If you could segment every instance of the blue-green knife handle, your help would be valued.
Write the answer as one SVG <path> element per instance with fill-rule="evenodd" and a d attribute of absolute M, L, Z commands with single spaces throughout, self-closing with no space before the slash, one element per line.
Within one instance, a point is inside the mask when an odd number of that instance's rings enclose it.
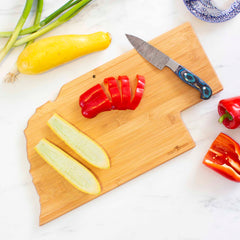
<path fill-rule="evenodd" d="M 197 76 L 185 68 L 183 66 L 179 65 L 176 70 L 175 73 L 180 79 L 189 85 L 193 87 L 198 90 L 201 94 L 201 99 L 202 99 L 206 100 L 210 98 L 212 94 L 212 90 L 208 84 L 207 84 Z"/>

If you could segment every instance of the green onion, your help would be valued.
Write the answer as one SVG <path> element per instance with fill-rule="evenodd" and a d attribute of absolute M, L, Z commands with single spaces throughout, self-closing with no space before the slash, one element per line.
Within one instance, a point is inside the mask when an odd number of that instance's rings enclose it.
<path fill-rule="evenodd" d="M 43 8 L 43 0 L 38 0 L 37 10 L 35 18 L 34 25 L 37 24 L 41 23 L 40 22 Z"/>
<path fill-rule="evenodd" d="M 36 23 L 32 26 L 21 30 L 19 34 L 19 35 L 23 35 L 30 34 L 38 30 L 49 23 L 50 22 L 55 18 L 65 11 L 78 3 L 83 0 L 71 0 L 69 1 L 54 12 L 38 23 Z M 8 32 L 0 32 L 0 37 L 10 37 L 12 33 L 11 31 L 6 31 Z"/>
<path fill-rule="evenodd" d="M 43 0 L 38 0 L 37 11 L 36 9 L 36 14 L 34 22 L 34 25 L 38 25 L 40 23 L 42 11 L 43 9 Z M 26 47 L 28 45 L 33 42 L 33 41 L 34 40 L 30 41 L 24 46 Z"/>
<path fill-rule="evenodd" d="M 19 46 L 26 43 L 27 42 L 33 40 L 42 35 L 46 33 L 60 25 L 64 23 L 70 19 L 81 9 L 92 0 L 82 0 L 61 16 L 56 20 L 45 27 L 40 29 L 37 31 L 16 41 L 14 45 L 14 47 Z"/>
<path fill-rule="evenodd" d="M 0 52 L 0 61 L 4 60 L 3 59 L 12 47 L 13 46 L 15 42 L 18 37 L 19 33 L 21 30 L 29 14 L 32 7 L 33 1 L 34 0 L 26 0 L 25 6 L 22 14 L 11 36 L 8 41 L 4 47 Z"/>
<path fill-rule="evenodd" d="M 61 14 L 61 13 L 70 8 L 74 5 L 83 0 L 77 0 L 73 2 L 73 0 L 71 0 L 69 1 L 61 7 L 47 17 L 42 21 L 41 21 L 40 25 L 41 27 L 46 25 L 50 22 L 55 18 Z"/>
<path fill-rule="evenodd" d="M 4 81 L 10 83 L 10 82 L 12 83 L 16 81 L 17 77 L 19 74 L 20 73 L 17 68 L 16 64 L 14 64 L 14 66 L 12 68 L 10 72 L 8 72 L 4 78 Z M 43 8 L 43 0 L 38 0 L 38 3 L 35 17 L 34 24 L 39 24 L 40 21 Z M 25 47 L 32 43 L 33 41 L 34 40 L 30 41 L 25 45 Z"/>

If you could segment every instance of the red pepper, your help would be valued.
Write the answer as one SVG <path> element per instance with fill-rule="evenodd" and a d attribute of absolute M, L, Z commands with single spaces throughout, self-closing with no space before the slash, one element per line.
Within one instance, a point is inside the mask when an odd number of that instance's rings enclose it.
<path fill-rule="evenodd" d="M 219 115 L 220 115 L 219 122 L 224 124 L 227 128 L 232 129 L 239 127 L 240 123 L 240 96 L 235 97 L 221 100 L 218 105 L 218 109 Z"/>
<path fill-rule="evenodd" d="M 119 81 L 120 79 L 121 87 L 122 100 L 121 109 L 123 110 L 128 109 L 130 105 L 131 99 L 131 91 L 129 79 L 127 76 L 119 76 L 118 79 Z"/>
<path fill-rule="evenodd" d="M 137 80 L 138 80 L 134 96 L 131 101 L 131 90 L 129 80 L 127 76 L 120 76 L 118 78 L 121 82 L 121 93 L 120 93 L 117 82 L 115 78 L 111 77 L 104 79 L 104 83 L 108 84 L 108 88 L 111 98 L 111 103 L 107 96 L 99 83 L 82 94 L 79 99 L 79 104 L 82 109 L 82 115 L 88 118 L 93 118 L 99 113 L 104 111 L 108 111 L 114 109 L 130 109 L 134 110 L 139 104 L 142 98 L 144 90 L 145 83 L 145 79 L 143 76 L 137 75 Z"/>
<path fill-rule="evenodd" d="M 108 98 L 105 93 L 100 84 L 97 84 L 82 94 L 79 99 L 79 104 L 82 108 L 82 114 L 87 118 L 91 118 L 95 117 L 98 113 L 105 111 L 108 111 L 112 109 L 112 106 Z"/>
<path fill-rule="evenodd" d="M 114 77 L 104 78 L 104 83 L 108 85 L 108 89 L 111 96 L 112 102 L 112 107 L 115 109 L 121 109 L 121 104 L 122 102 L 120 93 L 117 83 L 116 79 Z"/>
<path fill-rule="evenodd" d="M 139 75 L 137 75 L 137 81 L 138 79 L 137 85 L 134 96 L 130 104 L 129 109 L 133 110 L 136 109 L 136 108 L 139 104 L 142 98 L 144 90 L 145 82 L 145 78 L 143 76 Z"/>
<path fill-rule="evenodd" d="M 82 108 L 85 104 L 85 103 L 96 97 L 99 93 L 101 90 L 102 92 L 102 88 L 100 84 L 98 84 L 89 89 L 80 96 L 79 100 L 79 104 Z"/>
<path fill-rule="evenodd" d="M 224 133 L 220 133 L 214 141 L 208 151 L 203 161 L 204 164 L 222 175 L 234 181 L 240 182 L 240 145 L 231 138 L 225 134 Z"/>

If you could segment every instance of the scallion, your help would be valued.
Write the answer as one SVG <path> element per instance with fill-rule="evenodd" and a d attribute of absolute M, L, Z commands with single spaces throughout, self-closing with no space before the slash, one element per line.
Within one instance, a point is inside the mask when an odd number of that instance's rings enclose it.
<path fill-rule="evenodd" d="M 44 19 L 38 23 L 35 23 L 34 25 L 27 28 L 21 30 L 19 34 L 19 35 L 23 35 L 30 34 L 38 30 L 46 25 L 50 22 L 55 18 L 61 14 L 65 11 L 78 3 L 83 0 L 71 0 L 59 8 L 51 14 Z M 11 31 L 6 31 L 8 32 L 0 32 L 0 37 L 10 37 L 12 33 Z"/>
<path fill-rule="evenodd" d="M 16 64 L 14 64 L 14 65 L 10 72 L 8 72 L 4 78 L 4 81 L 7 82 L 15 82 L 16 79 L 20 72 L 18 70 Z M 39 24 L 41 19 L 41 16 L 43 8 L 43 0 L 38 0 L 38 2 L 36 12 L 34 23 L 34 25 L 37 24 Z M 33 42 L 33 40 L 31 41 L 29 41 L 25 46 L 25 47 Z"/>
<path fill-rule="evenodd" d="M 32 7 L 33 1 L 34 0 L 27 0 L 25 4 L 25 6 L 22 14 L 14 30 L 11 35 L 11 36 L 6 44 L 0 52 L 0 63 L 12 47 L 13 46 L 15 42 L 18 37 L 19 33 L 21 30 L 29 14 Z"/>
<path fill-rule="evenodd" d="M 23 37 L 15 42 L 14 47 L 19 46 L 28 42 L 29 41 L 33 40 L 42 35 L 46 33 L 60 25 L 71 19 L 75 14 L 77 12 L 81 9 L 92 0 L 83 0 L 81 1 L 73 6 L 73 7 L 66 12 L 56 20 L 45 27 L 40 29 L 37 31 L 27 36 Z"/>
<path fill-rule="evenodd" d="M 43 7 L 43 0 L 38 0 L 37 8 L 34 22 L 34 25 L 38 25 L 40 23 Z M 33 41 L 34 40 L 30 41 L 27 43 L 25 47 L 28 45 L 33 42 Z"/>

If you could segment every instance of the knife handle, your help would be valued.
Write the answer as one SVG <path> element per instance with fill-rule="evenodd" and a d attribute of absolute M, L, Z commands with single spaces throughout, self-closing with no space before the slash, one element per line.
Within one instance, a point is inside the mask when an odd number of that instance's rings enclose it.
<path fill-rule="evenodd" d="M 207 84 L 197 76 L 185 68 L 183 66 L 179 65 L 176 70 L 175 73 L 180 79 L 189 85 L 193 87 L 198 90 L 201 94 L 201 99 L 202 99 L 206 100 L 210 98 L 212 94 L 212 90 L 208 84 Z"/>

